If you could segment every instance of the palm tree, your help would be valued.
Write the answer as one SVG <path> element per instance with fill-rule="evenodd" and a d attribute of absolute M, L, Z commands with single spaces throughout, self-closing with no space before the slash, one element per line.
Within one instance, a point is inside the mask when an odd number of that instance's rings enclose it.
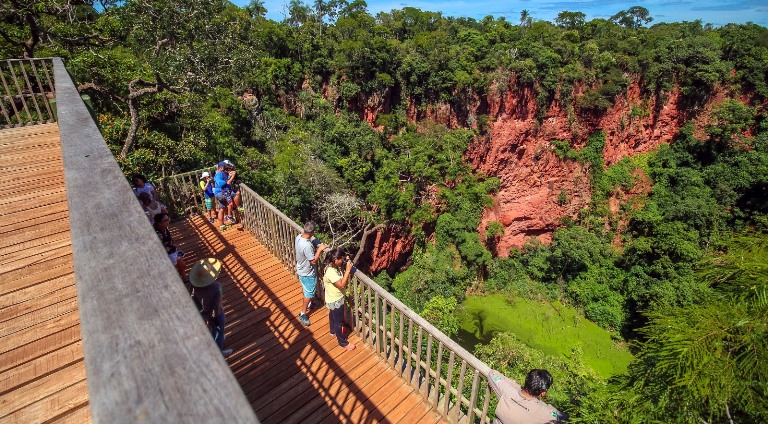
<path fill-rule="evenodd" d="M 699 303 L 682 307 L 670 307 L 648 313 L 649 323 L 642 331 L 646 338 L 630 371 L 623 393 L 617 395 L 617 409 L 627 416 L 641 417 L 639 420 L 688 423 L 715 422 L 768 422 L 768 236 L 764 235 L 735 236 L 727 243 L 725 252 L 711 257 L 703 263 L 698 276 L 712 287 L 711 294 Z"/>
<path fill-rule="evenodd" d="M 523 9 L 520 13 L 520 22 L 521 26 L 528 27 L 531 25 L 532 19 L 530 16 L 530 13 L 528 9 Z"/>

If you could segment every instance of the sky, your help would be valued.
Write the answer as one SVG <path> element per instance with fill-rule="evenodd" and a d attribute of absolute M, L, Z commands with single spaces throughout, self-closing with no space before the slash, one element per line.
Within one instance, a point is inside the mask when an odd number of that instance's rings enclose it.
<path fill-rule="evenodd" d="M 533 19 L 553 22 L 559 11 L 580 11 L 586 14 L 586 19 L 608 18 L 617 12 L 637 5 L 647 8 L 654 19 L 653 23 L 691 21 L 699 19 L 704 23 L 720 26 L 730 23 L 741 23 L 752 22 L 768 27 L 768 0 L 637 0 L 633 1 L 611 0 L 523 0 L 515 1 L 493 0 L 366 0 L 370 14 L 375 15 L 379 12 L 412 7 L 427 11 L 440 11 L 444 16 L 467 17 L 479 20 L 488 15 L 499 17 L 504 16 L 509 22 L 518 23 L 522 9 L 527 9 Z M 287 5 L 290 0 L 262 0 L 268 11 L 267 17 L 281 22 L 287 15 Z M 250 0 L 235 0 L 234 3 L 244 7 Z M 311 5 L 311 0 L 302 1 Z"/>

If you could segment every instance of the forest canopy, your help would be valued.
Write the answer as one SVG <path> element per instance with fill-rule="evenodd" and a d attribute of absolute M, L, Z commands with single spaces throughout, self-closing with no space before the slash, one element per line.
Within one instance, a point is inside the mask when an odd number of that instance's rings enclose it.
<path fill-rule="evenodd" d="M 768 29 L 751 23 L 714 27 L 700 21 L 653 24 L 652 13 L 639 5 L 606 18 L 587 21 L 580 11 L 562 11 L 554 22 L 534 20 L 524 12 L 517 23 L 489 16 L 480 20 L 450 17 L 410 7 L 370 15 L 363 0 L 291 1 L 284 21 L 267 20 L 263 3 L 256 0 L 243 9 L 220 0 L 10 1 L 0 6 L 0 55 L 4 58 L 61 56 L 83 95 L 90 95 L 102 134 L 127 175 L 139 171 L 153 179 L 206 167 L 225 157 L 236 161 L 243 180 L 294 220 L 316 220 L 333 244 L 355 252 L 370 233 L 391 227 L 414 243 L 407 261 L 378 274 L 377 281 L 452 337 L 461 329 L 454 313 L 468 295 L 494 294 L 569 307 L 612 334 L 617 346 L 635 354 L 627 373 L 604 379 L 586 366 L 576 347 L 571 355 L 551 356 L 502 331 L 475 351 L 478 356 L 518 380 L 531 367 L 550 367 L 557 381 L 551 398 L 577 422 L 674 422 L 678 423 L 761 422 L 768 420 L 767 288 L 768 220 Z M 660 108 L 671 93 L 680 93 L 683 125 L 670 142 L 607 167 L 604 158 L 606 131 L 597 130 L 577 140 L 552 140 L 552 152 L 562 164 L 581 164 L 590 174 L 584 185 L 590 193 L 589 206 L 559 223 L 548 245 L 534 238 L 500 258 L 494 246 L 505 230 L 501 222 L 491 222 L 483 233 L 478 231 L 484 209 L 492 206 L 501 181 L 476 171 L 464 157 L 473 143 L 490 142 L 495 117 L 470 106 L 512 90 L 529 93 L 535 120 L 539 125 L 555 102 L 573 124 L 594 119 L 607 111 L 635 85 L 646 102 L 632 109 L 629 118 L 645 117 Z M 612 193 L 632 188 L 642 174 L 651 188 L 615 214 L 607 206 Z M 434 122 L 438 106 L 447 106 L 452 115 L 442 123 Z M 708 125 L 696 128 L 692 118 L 704 114 Z M 564 189 L 557 201 L 567 204 L 569 195 Z"/>

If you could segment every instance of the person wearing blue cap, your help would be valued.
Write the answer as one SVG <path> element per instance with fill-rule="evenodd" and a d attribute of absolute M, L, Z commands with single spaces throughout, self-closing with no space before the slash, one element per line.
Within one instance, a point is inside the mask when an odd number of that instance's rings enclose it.
<path fill-rule="evenodd" d="M 234 202 L 234 194 L 232 190 L 232 184 L 236 177 L 236 172 L 226 161 L 218 162 L 217 171 L 214 178 L 214 193 L 218 201 L 218 216 L 221 227 L 219 229 L 225 229 L 230 225 L 236 222 L 232 215 L 232 210 Z"/>

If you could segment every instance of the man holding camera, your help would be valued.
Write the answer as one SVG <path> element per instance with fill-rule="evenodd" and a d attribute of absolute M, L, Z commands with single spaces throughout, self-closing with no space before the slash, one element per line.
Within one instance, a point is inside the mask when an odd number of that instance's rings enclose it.
<path fill-rule="evenodd" d="M 492 370 L 488 378 L 489 385 L 499 398 L 499 402 L 495 413 L 496 417 L 493 424 L 559 424 L 568 419 L 567 415 L 558 411 L 553 407 L 540 400 L 545 394 L 553 382 L 553 378 L 547 370 L 541 369 L 533 369 L 528 374 L 523 387 L 497 371 Z"/>
<path fill-rule="evenodd" d="M 304 225 L 302 234 L 298 235 L 295 239 L 296 267 L 298 276 L 301 283 L 303 295 L 302 302 L 302 308 L 299 314 L 299 319 L 303 325 L 309 326 L 310 322 L 308 315 L 311 304 L 316 295 L 317 272 L 316 267 L 320 255 L 328 246 L 318 240 L 313 238 L 316 226 L 311 220 Z"/>

